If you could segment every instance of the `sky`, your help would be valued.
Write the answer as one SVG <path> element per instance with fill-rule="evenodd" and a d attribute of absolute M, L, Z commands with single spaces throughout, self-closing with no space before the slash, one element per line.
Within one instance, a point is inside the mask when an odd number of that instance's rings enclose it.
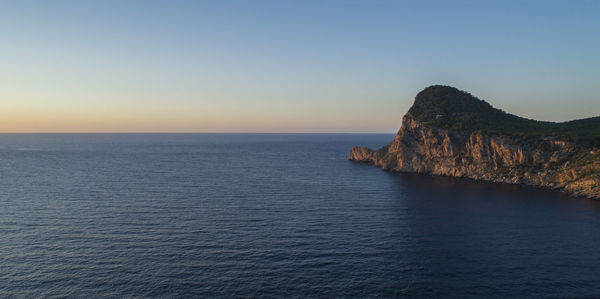
<path fill-rule="evenodd" d="M 541 120 L 563 121 L 600 115 L 600 1 L 308 1 L 109 1 L 74 0 L 70 1 L 0 1 L 0 132 L 395 132 L 418 91 L 432 84 L 451 85 L 471 93 L 510 113 Z"/>

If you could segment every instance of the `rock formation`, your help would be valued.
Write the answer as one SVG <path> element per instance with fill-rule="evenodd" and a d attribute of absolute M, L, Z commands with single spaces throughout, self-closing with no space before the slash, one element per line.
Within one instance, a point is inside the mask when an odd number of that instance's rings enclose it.
<path fill-rule="evenodd" d="M 388 171 L 409 172 L 460 177 L 497 182 L 532 185 L 562 190 L 573 195 L 600 199 L 600 117 L 591 118 L 562 123 L 543 122 L 522 118 L 499 110 L 467 93 L 452 87 L 436 85 L 428 87 L 416 96 L 414 104 L 403 118 L 401 128 L 391 143 L 377 150 L 355 146 L 350 151 L 349 160 L 369 163 Z"/>

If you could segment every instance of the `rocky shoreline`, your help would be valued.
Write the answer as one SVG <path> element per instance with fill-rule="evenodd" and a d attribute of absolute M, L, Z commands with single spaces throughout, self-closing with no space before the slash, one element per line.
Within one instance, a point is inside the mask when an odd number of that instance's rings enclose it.
<path fill-rule="evenodd" d="M 458 130 L 437 127 L 427 122 L 417 120 L 409 111 L 403 118 L 401 127 L 394 140 L 389 144 L 377 150 L 356 146 L 351 149 L 348 160 L 359 162 L 368 163 L 388 171 L 407 172 L 468 178 L 494 182 L 530 185 L 560 190 L 572 195 L 600 199 L 600 154 L 597 150 L 564 140 L 556 140 L 550 137 L 530 138 L 517 138 L 513 136 L 472 131 Z"/>

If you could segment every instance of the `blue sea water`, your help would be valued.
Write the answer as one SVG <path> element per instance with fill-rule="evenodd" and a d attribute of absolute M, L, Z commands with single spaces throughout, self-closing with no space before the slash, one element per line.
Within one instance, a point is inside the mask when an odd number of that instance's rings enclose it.
<path fill-rule="evenodd" d="M 2 134 L 0 140 L 0 297 L 402 297 L 600 297 L 600 202 L 569 197 L 560 193 L 516 186 L 484 183 L 461 179 L 389 173 L 373 167 L 347 161 L 348 150 L 354 145 L 378 147 L 389 142 L 393 135 L 340 134 Z"/>

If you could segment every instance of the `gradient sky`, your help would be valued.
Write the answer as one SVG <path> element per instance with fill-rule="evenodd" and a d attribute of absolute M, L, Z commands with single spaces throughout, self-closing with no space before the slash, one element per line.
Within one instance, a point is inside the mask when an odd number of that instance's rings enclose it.
<path fill-rule="evenodd" d="M 84 1 L 19 1 L 1 1 L 0 16 L 0 132 L 395 132 L 418 91 L 431 84 L 451 85 L 467 91 L 508 112 L 531 118 L 559 121 L 600 115 L 600 1 L 411 1 Z"/>

